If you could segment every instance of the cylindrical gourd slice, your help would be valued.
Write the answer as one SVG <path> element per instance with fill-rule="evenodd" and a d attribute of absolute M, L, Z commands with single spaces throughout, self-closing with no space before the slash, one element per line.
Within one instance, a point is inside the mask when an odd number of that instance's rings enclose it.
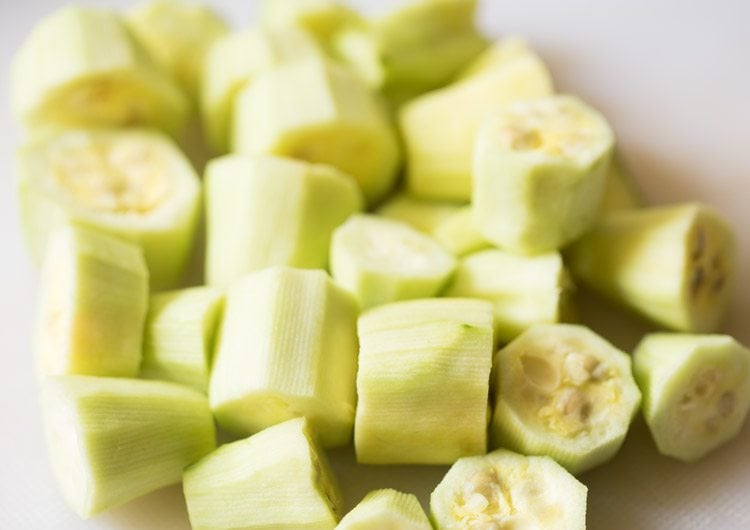
<path fill-rule="evenodd" d="M 455 267 L 455 259 L 437 243 L 406 224 L 368 214 L 358 214 L 351 217 L 334 232 L 331 242 L 330 266 L 332 275 L 336 282 L 354 294 L 363 309 L 382 304 L 402 300 L 435 296 L 447 282 Z"/>
<path fill-rule="evenodd" d="M 485 120 L 477 136 L 474 154 L 472 204 L 475 223 L 481 234 L 500 248 L 519 254 L 538 254 L 559 249 L 577 238 L 592 226 L 598 216 L 614 143 L 613 132 L 602 115 L 573 96 L 552 96 L 513 104 Z"/>
<path fill-rule="evenodd" d="M 495 338 L 498 342 L 507 343 L 534 324 L 555 323 L 564 319 L 569 305 L 573 286 L 559 253 L 553 252 L 532 257 L 515 255 L 496 249 L 490 249 L 474 253 L 460 260 L 453 278 L 443 295 L 455 297 L 475 297 L 493 302 Z"/>
<path fill-rule="evenodd" d="M 272 154 L 331 165 L 353 176 L 359 184 L 368 202 L 373 203 L 384 196 L 395 183 L 400 155 L 396 138 L 384 112 L 373 95 L 362 81 L 346 68 L 321 58 L 309 57 L 304 59 L 270 68 L 260 75 L 237 96 L 234 115 L 232 146 L 233 151 L 254 154 Z"/>
<path fill-rule="evenodd" d="M 224 287 L 252 271 L 275 265 L 285 265 L 301 268 L 327 268 L 330 242 L 333 231 L 351 215 L 363 207 L 363 199 L 357 186 L 351 177 L 329 166 L 267 156 L 228 155 L 211 161 L 206 170 L 206 214 L 207 218 L 206 279 L 209 285 Z"/>
<path fill-rule="evenodd" d="M 493 368 L 494 408 L 491 424 L 491 442 L 493 447 L 502 446 L 525 454 L 550 456 L 572 473 L 577 474 L 609 460 L 619 449 L 640 404 L 641 396 L 631 373 L 630 357 L 584 326 L 564 324 L 543 324 L 533 326 L 496 354 Z"/>
<path fill-rule="evenodd" d="M 432 527 L 428 518 L 415 495 L 405 493 L 391 489 L 381 489 L 369 493 L 349 512 L 345 515 L 337 526 L 335 530 L 431 530 Z"/>
<path fill-rule="evenodd" d="M 40 375 L 65 374 L 136 377 L 142 357 L 142 336 L 148 301 L 148 273 L 142 252 L 137 246 L 104 233 L 77 226 L 62 227 L 51 237 L 42 272 L 40 303 L 36 334 L 36 352 L 37 370 Z"/>
<path fill-rule="evenodd" d="M 455 256 L 460 257 L 493 246 L 479 231 L 476 226 L 471 206 L 466 205 L 459 208 L 454 212 L 439 222 L 432 233 L 433 238 Z"/>
<path fill-rule="evenodd" d="M 177 382 L 203 392 L 207 392 L 215 335 L 223 309 L 224 295 L 222 290 L 212 287 L 195 287 L 180 290 L 157 293 L 150 297 L 144 335 L 143 358 L 140 377 Z"/>
<path fill-rule="evenodd" d="M 489 115 L 518 100 L 532 99 L 550 95 L 553 90 L 550 75 L 545 65 L 524 42 L 517 39 L 499 40 L 475 61 L 485 64 L 484 54 L 498 54 L 503 59 L 491 61 L 491 65 L 444 88 L 426 93 L 406 103 L 399 111 L 399 121 L 406 149 L 406 181 L 408 189 L 419 197 L 447 200 L 470 201 L 472 194 L 472 172 L 474 145 L 481 122 Z M 506 51 L 500 54 L 497 49 Z"/>
<path fill-rule="evenodd" d="M 313 434 L 303 418 L 297 418 L 268 428 L 248 438 L 222 446 L 186 470 L 184 474 L 183 486 L 191 527 L 195 530 L 263 530 L 284 528 L 311 530 L 334 530 L 342 512 L 342 502 L 338 484 L 323 451 L 318 448 Z"/>
<path fill-rule="evenodd" d="M 22 225 L 27 245 L 35 262 L 41 261 L 50 233 L 58 226 L 70 222 L 95 228 L 141 245 L 149 270 L 151 288 L 160 289 L 176 286 L 181 280 L 193 247 L 200 206 L 200 182 L 190 163 L 169 138 L 157 132 L 138 129 L 130 130 L 104 130 L 95 129 L 60 132 L 31 143 L 18 152 L 19 195 Z"/>
<path fill-rule="evenodd" d="M 600 216 L 604 216 L 614 212 L 641 208 L 645 205 L 645 200 L 633 176 L 628 169 L 617 151 L 615 151 L 608 169 L 605 187 L 600 208 Z"/>
<path fill-rule="evenodd" d="M 525 456 L 503 449 L 499 449 L 484 456 L 462 458 L 455 463 L 432 493 L 430 500 L 431 515 L 437 530 L 586 530 L 587 487 L 549 457 Z"/>
<path fill-rule="evenodd" d="M 354 418 L 357 353 L 356 320 L 359 309 L 351 295 L 334 284 L 323 271 L 274 267 L 250 274 L 229 287 L 223 322 L 217 343 L 209 390 L 211 407 L 220 425 L 233 432 L 250 434 L 294 417 L 305 416 L 317 431 L 324 447 L 343 445 L 350 441 Z"/>
<path fill-rule="evenodd" d="M 69 5 L 53 13 L 37 24 L 17 53 L 12 64 L 11 81 L 12 104 L 15 115 L 27 126 L 95 127 L 142 125 L 160 128 L 172 134 L 179 134 L 187 120 L 190 106 L 188 98 L 171 78 L 160 70 L 130 33 L 124 21 L 114 11 Z"/>
<path fill-rule="evenodd" d="M 596 291 L 659 324 L 673 330 L 700 333 L 712 332 L 719 326 L 728 306 L 734 283 L 736 267 L 736 245 L 734 236 L 728 224 L 712 209 L 697 202 L 613 213 L 603 218 L 592 231 L 571 247 L 568 253 L 569 265 L 576 278 Z"/>
<path fill-rule="evenodd" d="M 416 197 L 404 190 L 399 190 L 375 209 L 374 213 L 389 219 L 405 223 L 419 231 L 432 236 L 439 226 L 462 207 L 461 203 L 457 203 L 445 201 L 434 201 Z"/>
<path fill-rule="evenodd" d="M 202 81 L 204 57 L 214 42 L 229 32 L 227 24 L 215 10 L 207 6 L 175 0 L 142 0 L 142 3 L 128 11 L 126 20 L 130 29 L 159 67 L 179 83 L 184 91 L 197 101 Z"/>
<path fill-rule="evenodd" d="M 643 413 L 660 453 L 692 463 L 737 436 L 741 429 L 750 409 L 750 351 L 731 337 L 724 335 L 697 335 L 670 333 L 653 333 L 644 337 L 635 350 L 633 360 L 634 374 L 643 394 Z"/>
<path fill-rule="evenodd" d="M 304 30 L 313 36 L 320 46 L 329 50 L 338 33 L 349 25 L 362 24 L 363 20 L 357 11 L 349 8 L 345 3 L 334 0 L 262 0 L 259 11 L 260 23 L 265 27 L 273 29 L 295 27 Z"/>
<path fill-rule="evenodd" d="M 491 303 L 479 300 L 442 298 L 414 300 L 390 304 L 371 309 L 359 317 L 358 326 L 360 347 L 357 380 L 358 401 L 355 422 L 355 446 L 357 461 L 363 464 L 450 464 L 460 457 L 485 453 L 487 445 L 488 395 L 493 346 Z"/>
<path fill-rule="evenodd" d="M 87 518 L 168 485 L 178 483 L 185 468 L 215 449 L 215 428 L 205 395 L 177 384 L 157 381 L 85 376 L 50 376 L 42 382 L 41 402 L 48 448 L 54 472 L 66 502 L 80 517 Z"/>

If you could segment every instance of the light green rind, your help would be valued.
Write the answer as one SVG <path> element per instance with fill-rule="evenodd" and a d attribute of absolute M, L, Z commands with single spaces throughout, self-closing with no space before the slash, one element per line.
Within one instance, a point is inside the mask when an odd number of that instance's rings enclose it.
<path fill-rule="evenodd" d="M 470 204 L 459 208 L 440 222 L 435 228 L 432 234 L 435 239 L 447 250 L 456 256 L 459 257 L 493 246 L 476 228 Z"/>
<path fill-rule="evenodd" d="M 224 295 L 221 290 L 213 287 L 196 287 L 186 289 L 154 294 L 150 298 L 144 336 L 143 359 L 140 375 L 145 378 L 177 382 L 203 392 L 207 392 L 215 335 L 223 308 Z"/>
<path fill-rule="evenodd" d="M 335 228 L 364 205 L 361 193 L 351 177 L 329 166 L 267 156 L 229 155 L 209 162 L 206 172 L 207 246 L 206 253 L 206 279 L 208 284 L 223 287 L 252 271 L 275 265 L 285 265 L 301 268 L 327 268 L 331 235 Z"/>
<path fill-rule="evenodd" d="M 224 320 L 217 342 L 209 392 L 211 407 L 219 423 L 229 430 L 243 434 L 250 434 L 294 417 L 306 416 L 319 435 L 322 444 L 328 447 L 342 445 L 350 442 L 356 401 L 355 382 L 357 348 L 356 323 L 358 308 L 352 297 L 334 284 L 322 270 L 308 271 L 277 267 L 256 272 L 246 276 L 228 289 Z"/>
<path fill-rule="evenodd" d="M 40 306 L 36 334 L 36 351 L 37 371 L 40 375 L 69 374 L 133 377 L 137 375 L 141 359 L 142 332 L 148 303 L 148 273 L 142 252 L 137 246 L 100 232 L 77 226 L 59 228 L 51 237 L 42 272 Z"/>
<path fill-rule="evenodd" d="M 221 447 L 185 471 L 183 485 L 191 526 L 195 530 L 277 530 L 282 528 L 305 530 L 334 530 L 343 504 L 337 483 L 323 452 L 318 449 L 305 421 L 300 418 L 278 424 L 248 438 Z"/>
<path fill-rule="evenodd" d="M 336 530 L 431 530 L 432 527 L 416 496 L 391 489 L 383 489 L 369 492 L 362 501 L 343 517 Z"/>
<path fill-rule="evenodd" d="M 171 383 L 130 379 L 78 376 L 47 377 L 43 382 L 41 401 L 48 447 L 54 471 L 64 497 L 71 508 L 81 517 L 87 518 L 163 487 L 180 481 L 184 468 L 215 449 L 215 429 L 205 396 L 193 390 Z"/>
<path fill-rule="evenodd" d="M 645 336 L 635 350 L 633 360 L 634 375 L 643 393 L 643 413 L 660 453 L 688 462 L 695 461 L 736 437 L 741 429 L 750 409 L 750 351 L 731 337 L 724 335 L 701 335 L 654 333 Z"/>

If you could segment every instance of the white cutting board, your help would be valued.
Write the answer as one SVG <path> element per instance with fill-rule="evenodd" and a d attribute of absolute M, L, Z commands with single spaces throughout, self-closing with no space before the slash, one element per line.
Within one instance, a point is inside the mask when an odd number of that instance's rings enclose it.
<path fill-rule="evenodd" d="M 560 90 L 576 93 L 606 113 L 617 131 L 624 156 L 652 203 L 699 199 L 715 205 L 731 222 L 739 238 L 741 263 L 739 284 L 727 329 L 743 342 L 750 345 L 750 287 L 747 272 L 750 261 L 750 93 L 750 3 L 742 0 L 707 1 L 591 0 L 484 0 L 481 24 L 493 35 L 516 33 L 528 38 L 548 63 Z M 0 6 L 0 166 L 0 277 L 3 281 L 0 302 L 0 530 L 52 529 L 181 530 L 189 528 L 179 487 L 168 488 L 85 523 L 67 510 L 53 483 L 43 443 L 31 359 L 31 333 L 37 294 L 36 275 L 22 248 L 15 199 L 12 153 L 20 133 L 8 114 L 8 68 L 12 54 L 34 23 L 63 2 L 59 0 L 1 1 Z M 736 441 L 696 465 L 680 464 L 657 455 L 641 421 L 636 423 L 621 453 L 612 462 L 580 477 L 589 487 L 589 529 L 598 530 L 706 529 L 727 530 L 750 529 L 750 424 Z M 338 451 L 332 456 L 350 506 L 372 488 L 389 486 L 415 492 L 425 501 L 446 468 L 381 468 L 356 466 L 350 451 Z M 594 326 L 623 347 L 631 348 L 644 328 L 636 321 L 612 310 L 604 312 L 588 299 L 583 310 Z M 255 2 L 216 2 L 238 28 L 252 21 Z M 361 1 L 355 4 L 378 10 L 398 2 Z M 95 4 L 130 5 L 127 0 L 112 0 Z"/>

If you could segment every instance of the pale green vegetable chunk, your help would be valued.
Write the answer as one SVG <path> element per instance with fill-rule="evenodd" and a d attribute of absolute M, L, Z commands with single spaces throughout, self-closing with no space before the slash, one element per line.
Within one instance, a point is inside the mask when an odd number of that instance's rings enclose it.
<path fill-rule="evenodd" d="M 185 289 L 154 294 L 150 298 L 145 330 L 141 376 L 150 379 L 159 379 L 180 383 L 203 392 L 207 392 L 215 335 L 223 308 L 224 295 L 222 290 L 212 287 L 194 287 Z"/>
<path fill-rule="evenodd" d="M 40 306 L 36 334 L 36 352 L 37 370 L 40 375 L 61 374 L 79 374 L 133 377 L 137 375 L 141 359 L 142 331 L 148 303 L 148 273 L 142 252 L 137 246 L 104 233 L 77 226 L 67 226 L 56 231 L 50 240 L 42 272 Z"/>
<path fill-rule="evenodd" d="M 466 205 L 461 207 L 437 224 L 432 234 L 435 240 L 439 242 L 444 248 L 456 256 L 460 257 L 492 246 L 490 242 L 477 229 L 472 210 L 470 205 Z"/>
<path fill-rule="evenodd" d="M 392 220 L 408 224 L 415 229 L 428 235 L 433 236 L 440 226 L 462 208 L 461 204 L 451 202 L 426 200 L 415 197 L 404 191 L 399 191 L 384 202 L 375 210 L 376 214 Z"/>
<path fill-rule="evenodd" d="M 415 300 L 390 304 L 372 309 L 360 316 L 358 326 L 360 346 L 357 385 L 358 401 L 355 422 L 355 445 L 357 461 L 363 464 L 450 464 L 460 457 L 485 453 L 487 446 L 487 431 L 489 379 L 493 349 L 491 304 L 479 300 L 442 298 Z"/>
<path fill-rule="evenodd" d="M 322 444 L 329 447 L 347 444 L 351 438 L 356 399 L 355 384 L 357 357 L 356 321 L 358 308 L 353 298 L 345 291 L 334 284 L 323 271 L 275 267 L 249 274 L 228 288 L 223 324 L 218 339 L 209 390 L 210 403 L 218 422 L 227 429 L 242 434 L 250 434 L 294 417 L 305 416 L 318 433 Z"/>
<path fill-rule="evenodd" d="M 635 180 L 624 164 L 620 157 L 615 153 L 609 167 L 604 192 L 600 209 L 601 209 L 600 215 L 603 216 L 618 211 L 637 209 L 643 207 L 645 202 L 641 192 L 637 187 Z"/>
<path fill-rule="evenodd" d="M 213 450 L 215 446 L 215 428 L 206 397 L 199 392 L 172 383 L 131 379 L 82 376 L 53 376 L 43 380 L 41 402 L 48 448 L 54 472 L 66 502 L 80 517 L 87 518 L 168 485 L 178 483 L 185 468 Z"/>
<path fill-rule="evenodd" d="M 391 489 L 382 489 L 368 493 L 359 504 L 343 517 L 336 530 L 431 530 L 432 527 L 416 496 Z"/>
<path fill-rule="evenodd" d="M 634 375 L 643 393 L 643 413 L 660 453 L 688 462 L 695 461 L 733 439 L 739 434 L 750 409 L 750 351 L 731 337 L 724 335 L 701 335 L 654 333 L 645 336 L 635 350 L 633 360 Z"/>
<path fill-rule="evenodd" d="M 364 22 L 357 12 L 347 7 L 345 3 L 332 0 L 262 0 L 260 10 L 260 21 L 265 27 L 276 28 L 298 27 L 310 33 L 322 47 L 329 48 L 338 33 L 348 26 Z"/>
<path fill-rule="evenodd" d="M 298 418 L 276 425 L 250 437 L 221 447 L 188 469 L 184 473 L 183 487 L 191 524 L 193 530 L 273 530 L 282 529 L 333 530 L 340 516 L 342 504 L 337 482 L 323 452 L 319 450 L 305 420 Z"/>

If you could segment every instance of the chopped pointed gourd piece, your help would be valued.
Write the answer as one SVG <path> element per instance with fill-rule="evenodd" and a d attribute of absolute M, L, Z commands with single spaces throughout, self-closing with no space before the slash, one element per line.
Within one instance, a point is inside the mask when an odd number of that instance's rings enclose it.
<path fill-rule="evenodd" d="M 137 375 L 142 356 L 142 336 L 148 301 L 148 273 L 142 252 L 137 246 L 109 235 L 83 227 L 69 226 L 61 228 L 51 237 L 43 268 L 40 307 L 36 335 L 36 352 L 37 370 L 40 375 L 69 374 L 133 377 Z"/>
<path fill-rule="evenodd" d="M 218 339 L 209 390 L 211 407 L 220 425 L 233 432 L 250 434 L 294 417 L 305 416 L 318 433 L 322 444 L 328 447 L 347 444 L 351 438 L 356 399 L 355 388 L 357 346 L 356 323 L 358 308 L 353 298 L 345 291 L 334 284 L 323 271 L 274 267 L 250 274 L 229 287 L 223 323 Z"/>
<path fill-rule="evenodd" d="M 607 215 L 611 213 L 619 211 L 637 209 L 643 207 L 645 202 L 643 196 L 631 174 L 625 166 L 620 156 L 619 157 L 616 151 L 610 164 L 606 180 L 605 188 L 600 209 L 600 215 Z"/>
<path fill-rule="evenodd" d="M 207 51 L 214 42 L 229 31 L 227 24 L 216 11 L 207 6 L 190 3 L 180 0 L 147 0 L 129 11 L 127 21 L 129 28 L 161 69 L 177 81 L 185 92 L 197 101 L 203 75 L 203 61 Z"/>
<path fill-rule="evenodd" d="M 474 156 L 472 203 L 475 224 L 482 235 L 497 246 L 515 253 L 531 255 L 557 250 L 581 236 L 597 219 L 606 182 L 606 174 L 614 144 L 614 134 L 603 116 L 577 98 L 560 95 L 512 104 L 486 120 L 477 135 Z"/>
<path fill-rule="evenodd" d="M 388 199 L 375 210 L 376 214 L 392 220 L 408 224 L 415 229 L 428 235 L 432 236 L 443 222 L 452 217 L 454 213 L 462 208 L 461 204 L 451 202 L 426 200 L 415 197 L 407 192 L 400 191 Z"/>
<path fill-rule="evenodd" d="M 352 214 L 362 209 L 363 201 L 360 191 L 351 177 L 329 166 L 267 156 L 228 155 L 209 162 L 206 171 L 206 221 L 207 225 L 206 278 L 209 285 L 224 287 L 252 271 L 275 265 L 285 265 L 302 268 L 326 268 L 332 232 Z"/>
<path fill-rule="evenodd" d="M 82 376 L 50 376 L 43 381 L 41 402 L 48 448 L 54 472 L 65 500 L 80 517 L 87 518 L 168 485 L 178 483 L 185 468 L 215 449 L 215 428 L 206 397 L 197 391 L 172 383 L 131 379 Z"/>
<path fill-rule="evenodd" d="M 142 248 L 149 270 L 151 288 L 158 289 L 172 287 L 181 280 L 192 249 L 200 206 L 200 183 L 190 163 L 169 138 L 157 132 L 138 129 L 128 130 L 69 130 L 40 138 L 21 149 L 18 154 L 19 194 L 22 225 L 27 245 L 35 261 L 40 262 L 49 237 L 56 227 L 70 222 L 95 228 L 138 244 Z"/>
<path fill-rule="evenodd" d="M 528 329 L 496 355 L 494 368 L 494 409 L 491 425 L 491 442 L 493 447 L 502 446 L 525 454 L 550 456 L 572 473 L 577 474 L 607 461 L 619 450 L 630 424 L 640 405 L 641 395 L 632 376 L 630 357 L 584 326 L 564 324 L 540 324 Z"/>
<path fill-rule="evenodd" d="M 263 0 L 260 9 L 260 23 L 267 27 L 275 28 L 298 27 L 310 33 L 323 48 L 329 48 L 338 33 L 348 25 L 359 24 L 363 22 L 359 14 L 342 3 L 334 0 Z"/>
<path fill-rule="evenodd" d="M 475 297 L 493 302 L 495 338 L 498 342 L 507 343 L 534 324 L 555 323 L 564 319 L 573 286 L 560 255 L 555 252 L 532 257 L 518 256 L 494 248 L 472 254 L 460 260 L 455 275 L 443 295 L 455 297 Z"/>
<path fill-rule="evenodd" d="M 472 168 L 475 139 L 484 118 L 516 101 L 547 96 L 553 92 L 551 79 L 546 67 L 524 42 L 513 39 L 499 41 L 484 54 L 498 53 L 497 49 L 509 48 L 514 52 L 502 54 L 503 59 L 474 75 L 470 75 L 444 88 L 423 94 L 404 105 L 399 112 L 399 121 L 406 149 L 406 180 L 408 189 L 416 196 L 438 200 L 470 201 L 472 194 Z M 483 55 L 476 60 L 484 62 Z"/>
<path fill-rule="evenodd" d="M 587 487 L 549 457 L 525 456 L 503 449 L 499 449 L 487 455 L 464 458 L 457 461 L 432 493 L 430 503 L 432 519 L 438 530 L 503 530 L 507 529 L 550 530 L 586 530 Z"/>
<path fill-rule="evenodd" d="M 129 32 L 123 20 L 113 11 L 88 7 L 68 6 L 54 12 L 36 25 L 15 56 L 11 74 L 12 107 L 15 114 L 29 129 L 44 126 L 71 127 L 144 125 L 160 128 L 175 135 L 181 132 L 189 114 L 189 100 L 172 79 L 159 70 Z"/>
<path fill-rule="evenodd" d="M 461 207 L 441 221 L 435 228 L 432 234 L 435 240 L 440 243 L 443 247 L 454 255 L 459 257 L 493 246 L 479 231 L 476 226 L 471 206 L 467 205 Z"/>
<path fill-rule="evenodd" d="M 735 239 L 728 224 L 712 209 L 697 202 L 612 213 L 602 218 L 590 232 L 572 246 L 567 254 L 570 268 L 576 278 L 598 292 L 649 319 L 670 329 L 698 333 L 708 333 L 717 329 L 727 309 L 735 279 L 736 267 Z"/>
<path fill-rule="evenodd" d="M 268 428 L 248 438 L 222 446 L 186 470 L 184 476 L 183 487 L 191 525 L 194 530 L 268 530 L 282 528 L 312 530 L 334 530 L 342 510 L 342 502 L 337 481 L 323 452 L 318 448 L 314 437 L 304 419 L 298 418 Z"/>
<path fill-rule="evenodd" d="M 395 182 L 399 163 L 399 149 L 395 134 L 375 97 L 355 74 L 343 67 L 321 58 L 309 57 L 304 59 L 270 68 L 260 75 L 237 96 L 234 113 L 233 134 L 233 151 L 254 154 L 272 154 L 332 165 L 349 174 L 356 179 L 369 203 L 374 203 L 388 193 Z M 301 98 L 300 87 L 306 87 Z"/>
<path fill-rule="evenodd" d="M 489 379 L 493 352 L 491 303 L 479 300 L 442 298 L 415 300 L 390 304 L 369 310 L 359 317 L 358 326 L 360 346 L 357 388 L 358 401 L 355 422 L 355 445 L 357 461 L 363 464 L 450 464 L 460 457 L 485 453 L 487 445 L 487 430 Z"/>
<path fill-rule="evenodd" d="M 363 308 L 401 300 L 435 296 L 447 282 L 455 267 L 455 259 L 435 242 L 406 224 L 369 214 L 358 214 L 351 217 L 335 230 L 331 242 L 330 266 L 332 275 L 336 282 L 353 293 Z"/>
<path fill-rule="evenodd" d="M 345 515 L 335 530 L 431 530 L 432 528 L 428 518 L 415 495 L 404 493 L 391 489 L 381 489 L 369 493 L 349 512 Z"/>
<path fill-rule="evenodd" d="M 222 290 L 212 287 L 194 287 L 185 289 L 154 294 L 150 298 L 145 330 L 141 376 L 145 378 L 171 381 L 183 384 L 203 392 L 207 392 L 215 335 L 223 308 L 224 294 Z"/>
<path fill-rule="evenodd" d="M 736 437 L 741 430 L 750 409 L 750 351 L 731 337 L 724 335 L 697 335 L 670 333 L 654 333 L 645 336 L 636 348 L 633 359 L 634 374 L 643 394 L 643 413 L 660 453 L 688 462 L 694 462 Z"/>

